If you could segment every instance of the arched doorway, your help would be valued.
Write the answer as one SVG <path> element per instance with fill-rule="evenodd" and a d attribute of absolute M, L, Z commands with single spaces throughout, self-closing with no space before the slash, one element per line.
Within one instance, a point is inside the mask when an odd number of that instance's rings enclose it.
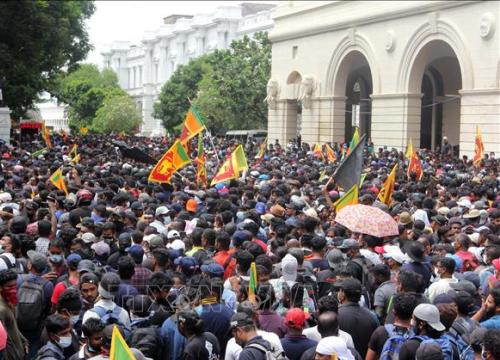
<path fill-rule="evenodd" d="M 287 86 L 286 101 L 286 118 L 287 140 L 300 136 L 301 129 L 302 125 L 302 106 L 301 102 L 297 100 L 299 96 L 300 92 L 300 86 L 302 81 L 302 77 L 300 73 L 296 71 L 292 71 L 289 75 L 286 82 Z"/>
<path fill-rule="evenodd" d="M 421 48 L 411 68 L 409 86 L 410 93 L 422 93 L 420 120 L 420 148 L 435 149 L 441 146 L 443 137 L 447 137 L 451 145 L 458 146 L 460 139 L 460 98 L 459 91 L 462 87 L 461 68 L 457 57 L 451 46 L 443 40 L 432 40 Z"/>
<path fill-rule="evenodd" d="M 370 96 L 373 92 L 373 86 L 372 75 L 369 64 L 365 56 L 359 51 L 353 50 L 344 57 L 339 67 L 334 86 L 334 96 L 345 96 L 345 126 L 344 135 L 345 141 L 349 141 L 354 131 L 354 127 L 359 127 L 360 134 L 366 134 L 369 139 L 371 128 L 371 101 Z"/>

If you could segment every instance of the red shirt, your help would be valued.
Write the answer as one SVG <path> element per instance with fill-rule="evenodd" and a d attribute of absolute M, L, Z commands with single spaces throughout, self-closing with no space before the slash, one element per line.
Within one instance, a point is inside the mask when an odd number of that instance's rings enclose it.
<path fill-rule="evenodd" d="M 457 252 L 454 254 L 461 258 L 463 262 L 461 271 L 472 271 L 476 269 L 478 265 L 476 257 L 471 252 L 462 250 Z"/>
<path fill-rule="evenodd" d="M 236 266 L 236 259 L 232 258 L 229 262 L 228 260 L 231 255 L 228 250 L 221 250 L 223 251 L 218 251 L 214 256 L 213 258 L 215 262 L 216 262 L 220 265 L 225 268 L 224 275 L 224 280 L 228 278 L 233 275 L 235 264 Z"/>

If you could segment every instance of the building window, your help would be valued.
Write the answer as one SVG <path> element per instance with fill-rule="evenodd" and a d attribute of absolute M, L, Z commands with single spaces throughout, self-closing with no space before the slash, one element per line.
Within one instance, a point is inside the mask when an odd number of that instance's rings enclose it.
<path fill-rule="evenodd" d="M 135 66 L 133 69 L 133 88 L 137 87 L 137 70 Z"/>
<path fill-rule="evenodd" d="M 228 33 L 226 30 L 224 33 L 224 47 L 228 47 L 229 43 L 228 45 Z"/>
<path fill-rule="evenodd" d="M 128 81 L 127 83 L 129 88 L 133 87 L 131 86 L 132 84 L 131 85 L 132 77 L 132 69 L 130 68 L 128 68 Z"/>
<path fill-rule="evenodd" d="M 205 51 L 206 41 L 205 37 L 202 37 L 201 42 L 201 52 L 203 53 Z"/>
<path fill-rule="evenodd" d="M 159 64 L 157 63 L 155 63 L 155 83 L 158 83 L 159 69 Z"/>
<path fill-rule="evenodd" d="M 142 77 L 143 73 L 143 66 L 139 66 L 139 84 L 137 85 L 141 86 L 143 85 L 143 81 Z"/>
<path fill-rule="evenodd" d="M 292 59 L 296 59 L 298 52 L 298 46 L 293 46 L 292 49 Z"/>

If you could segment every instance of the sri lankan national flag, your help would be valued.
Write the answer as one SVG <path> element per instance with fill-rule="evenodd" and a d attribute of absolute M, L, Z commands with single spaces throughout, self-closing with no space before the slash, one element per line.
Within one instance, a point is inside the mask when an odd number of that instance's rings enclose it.
<path fill-rule="evenodd" d="M 473 164 L 475 167 L 479 167 L 481 163 L 481 161 L 484 155 L 484 146 L 482 140 L 481 134 L 480 133 L 479 126 L 476 127 L 475 144 L 475 151 L 473 159 Z"/>
<path fill-rule="evenodd" d="M 163 183 L 168 183 L 171 179 L 175 172 L 179 170 L 191 161 L 185 150 L 179 139 L 178 138 L 175 142 L 167 151 L 162 157 L 151 171 L 147 181 Z"/>
<path fill-rule="evenodd" d="M 203 138 L 201 133 L 199 133 L 198 138 L 198 150 L 197 171 L 197 182 L 199 185 L 206 186 L 207 184 L 207 176 L 206 167 L 205 156 L 203 146 Z"/>
<path fill-rule="evenodd" d="M 59 190 L 63 190 L 66 195 L 68 195 L 68 193 L 61 169 L 62 168 L 58 168 L 50 177 L 49 179 L 55 187 L 59 189 Z"/>
<path fill-rule="evenodd" d="M 347 191 L 344 195 L 333 204 L 337 213 L 343 208 L 345 207 L 345 206 L 358 204 L 358 195 L 359 191 L 358 188 L 358 184 L 355 184 L 352 188 Z"/>
<path fill-rule="evenodd" d="M 416 173 L 416 180 L 418 181 L 422 178 L 423 174 L 423 172 L 421 164 L 420 159 L 416 151 L 414 151 L 410 159 L 410 160 L 407 172 L 408 178 L 410 178 L 412 173 Z"/>
<path fill-rule="evenodd" d="M 385 204 L 389 207 L 391 206 L 392 202 L 392 194 L 394 190 L 395 180 L 396 182 L 396 175 L 397 165 L 396 163 L 391 171 L 391 172 L 388 177 L 385 181 L 383 186 L 378 196 L 379 201 Z"/>
<path fill-rule="evenodd" d="M 355 130 L 348 148 L 347 151 L 347 155 L 351 154 L 350 153 L 358 143 L 360 139 L 358 128 L 359 127 L 355 127 Z"/>
<path fill-rule="evenodd" d="M 44 121 L 42 124 L 42 137 L 44 140 L 46 144 L 47 148 L 51 149 L 52 148 L 52 144 L 51 142 L 49 130 L 46 128 L 45 123 Z"/>
<path fill-rule="evenodd" d="M 240 177 L 240 172 L 248 170 L 248 166 L 245 153 L 241 143 L 231 154 L 225 161 L 220 168 L 212 180 L 211 186 L 226 181 Z"/>
<path fill-rule="evenodd" d="M 316 144 L 313 149 L 313 153 L 315 157 L 322 159 L 324 159 L 324 156 L 322 152 L 321 145 L 317 144 Z"/>
<path fill-rule="evenodd" d="M 116 325 L 113 326 L 111 344 L 109 356 L 109 360 L 136 360 L 136 358 L 132 352 L 124 339 L 121 334 Z"/>
<path fill-rule="evenodd" d="M 199 112 L 193 104 L 186 115 L 186 116 L 181 133 L 180 137 L 180 141 L 185 144 L 192 138 L 201 132 L 206 128 L 203 120 Z"/>
<path fill-rule="evenodd" d="M 76 163 L 78 163 L 80 160 L 80 155 L 77 151 L 78 147 L 76 144 L 74 144 L 71 150 L 68 154 L 69 157 L 70 155 L 71 161 L 71 162 Z"/>
<path fill-rule="evenodd" d="M 257 277 L 256 266 L 255 262 L 251 262 L 250 272 L 250 276 L 248 294 L 248 300 L 253 303 L 255 303 L 256 299 L 255 294 L 256 296 L 258 282 Z"/>
<path fill-rule="evenodd" d="M 330 162 L 335 162 L 336 160 L 335 152 L 333 150 L 328 144 L 325 144 L 326 149 L 327 159 Z"/>

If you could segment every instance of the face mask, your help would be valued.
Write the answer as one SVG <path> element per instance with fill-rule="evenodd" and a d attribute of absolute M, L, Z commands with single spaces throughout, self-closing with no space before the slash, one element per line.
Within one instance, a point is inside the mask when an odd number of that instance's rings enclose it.
<path fill-rule="evenodd" d="M 63 260 L 63 256 L 59 254 L 55 254 L 50 256 L 49 258 L 50 262 L 57 264 L 61 263 Z"/>
<path fill-rule="evenodd" d="M 487 256 L 485 255 L 483 255 L 482 258 L 483 262 L 487 265 L 489 265 L 489 261 Z"/>
<path fill-rule="evenodd" d="M 100 353 L 100 348 L 96 348 L 98 349 L 92 347 L 88 342 L 87 345 L 88 343 L 87 348 L 87 350 L 91 353 Z"/>
<path fill-rule="evenodd" d="M 2 296 L 5 300 L 8 303 L 14 306 L 17 305 L 17 289 L 14 287 L 7 289 L 2 291 Z"/>
<path fill-rule="evenodd" d="M 73 326 L 79 321 L 80 317 L 80 315 L 74 315 L 70 316 L 70 321 L 72 326 Z"/>
<path fill-rule="evenodd" d="M 59 346 L 64 349 L 69 347 L 72 344 L 72 340 L 71 336 L 66 336 L 64 337 L 60 337 L 58 343 Z"/>
<path fill-rule="evenodd" d="M 440 276 L 437 268 L 435 269 L 434 270 L 434 274 L 436 278 L 439 278 Z"/>
<path fill-rule="evenodd" d="M 164 225 L 167 225 L 171 223 L 171 217 L 169 216 L 165 216 L 163 220 Z"/>

